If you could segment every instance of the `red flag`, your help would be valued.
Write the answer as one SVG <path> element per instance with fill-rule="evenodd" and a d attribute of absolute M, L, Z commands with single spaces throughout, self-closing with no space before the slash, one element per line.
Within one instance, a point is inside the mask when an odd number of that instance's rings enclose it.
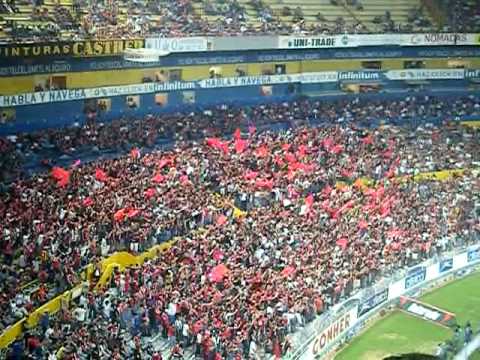
<path fill-rule="evenodd" d="M 273 182 L 272 178 L 271 180 L 262 179 L 258 179 L 255 184 L 257 188 L 262 188 L 271 190 L 273 187 Z"/>
<path fill-rule="evenodd" d="M 247 146 L 247 141 L 245 140 L 240 139 L 236 139 L 235 142 L 234 146 L 235 146 L 236 153 L 239 154 L 244 152 Z"/>
<path fill-rule="evenodd" d="M 206 140 L 206 144 L 211 147 L 216 148 L 218 148 L 219 142 L 220 144 L 220 139 L 216 138 L 207 138 Z"/>
<path fill-rule="evenodd" d="M 300 145 L 297 152 L 296 153 L 297 158 L 302 159 L 307 153 L 307 148 L 304 144 Z"/>
<path fill-rule="evenodd" d="M 258 157 L 262 158 L 268 156 L 268 148 L 264 145 L 263 145 L 259 147 L 255 150 L 255 156 Z"/>
<path fill-rule="evenodd" d="M 165 179 L 165 177 L 164 176 L 160 174 L 156 174 L 152 179 L 153 182 L 158 183 L 162 183 Z"/>
<path fill-rule="evenodd" d="M 211 282 L 221 282 L 224 278 L 229 272 L 229 269 L 223 264 L 219 264 L 213 268 L 207 276 Z"/>
<path fill-rule="evenodd" d="M 235 140 L 237 140 L 241 139 L 241 132 L 240 128 L 237 128 L 234 133 L 233 136 Z"/>
<path fill-rule="evenodd" d="M 106 182 L 108 179 L 108 177 L 106 173 L 102 170 L 98 168 L 95 171 L 95 178 L 100 181 L 102 182 Z"/>
<path fill-rule="evenodd" d="M 124 220 L 126 216 L 126 211 L 125 209 L 121 209 L 117 211 L 116 211 L 114 215 L 114 219 L 116 222 L 120 222 Z"/>
<path fill-rule="evenodd" d="M 313 194 L 310 194 L 306 197 L 305 202 L 305 203 L 308 209 L 311 209 L 312 205 L 313 207 L 314 199 Z"/>
<path fill-rule="evenodd" d="M 344 250 L 345 250 L 348 244 L 348 240 L 345 238 L 341 238 L 337 240 L 336 243 L 339 246 Z"/>
<path fill-rule="evenodd" d="M 229 154 L 229 151 L 228 142 L 226 141 L 222 142 L 220 142 L 218 148 L 219 150 L 223 151 L 224 154 L 227 155 Z"/>
<path fill-rule="evenodd" d="M 342 145 L 338 144 L 334 146 L 333 146 L 330 151 L 334 154 L 338 154 L 337 155 L 343 152 L 344 149 Z"/>
<path fill-rule="evenodd" d="M 172 159 L 168 158 L 162 158 L 158 164 L 158 166 L 159 170 L 163 169 L 166 165 L 171 164 L 173 163 Z"/>
<path fill-rule="evenodd" d="M 128 210 L 127 214 L 126 214 L 128 218 L 132 218 L 137 216 L 139 215 L 141 211 L 138 209 L 132 209 Z"/>
<path fill-rule="evenodd" d="M 225 215 L 221 214 L 221 215 L 217 217 L 216 224 L 220 226 L 223 226 L 228 220 L 228 219 Z"/>
<path fill-rule="evenodd" d="M 286 161 L 290 164 L 295 164 L 297 162 L 295 157 L 292 153 L 288 152 L 284 154 L 286 155 L 284 156 Z"/>
<path fill-rule="evenodd" d="M 94 202 L 92 198 L 90 197 L 85 198 L 82 202 L 82 204 L 84 207 L 88 207 L 92 206 Z"/>
<path fill-rule="evenodd" d="M 130 153 L 130 154 L 133 160 L 134 159 L 138 159 L 140 156 L 140 152 L 138 148 L 133 148 Z"/>
<path fill-rule="evenodd" d="M 390 207 L 383 207 L 382 205 L 380 212 L 381 217 L 383 218 L 387 217 L 390 213 L 391 210 Z"/>
<path fill-rule="evenodd" d="M 289 169 L 287 173 L 287 178 L 290 182 L 291 181 L 295 178 L 296 174 L 296 171 L 292 169 Z"/>
<path fill-rule="evenodd" d="M 287 277 L 295 273 L 296 271 L 296 269 L 292 266 L 286 266 L 281 272 L 282 276 Z"/>
<path fill-rule="evenodd" d="M 145 196 L 148 200 L 149 199 L 155 196 L 156 194 L 156 190 L 154 188 L 150 188 L 145 191 Z"/>
<path fill-rule="evenodd" d="M 258 175 L 258 172 L 253 171 L 249 170 L 245 173 L 244 178 L 247 180 L 251 180 L 255 179 Z"/>
<path fill-rule="evenodd" d="M 64 187 L 68 185 L 69 183 L 69 176 L 67 177 L 65 177 L 58 181 L 57 184 L 60 187 Z"/>
<path fill-rule="evenodd" d="M 380 207 L 380 213 L 382 217 L 386 217 L 390 214 L 391 208 L 395 200 L 395 196 L 393 195 L 386 200 L 383 203 Z"/>
<path fill-rule="evenodd" d="M 54 167 L 51 172 L 52 177 L 57 181 L 57 185 L 61 187 L 67 186 L 70 180 L 70 172 L 60 167 Z"/>

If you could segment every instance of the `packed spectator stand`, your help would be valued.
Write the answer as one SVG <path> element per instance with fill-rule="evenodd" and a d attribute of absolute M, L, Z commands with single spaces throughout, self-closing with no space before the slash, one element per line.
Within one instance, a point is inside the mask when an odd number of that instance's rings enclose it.
<path fill-rule="evenodd" d="M 30 328 L 5 351 L 8 359 L 150 359 L 196 357 L 207 359 L 279 358 L 293 347 L 291 335 L 341 300 L 389 274 L 452 249 L 479 242 L 480 147 L 479 130 L 459 124 L 459 117 L 480 117 L 480 100 L 477 96 L 443 99 L 427 96 L 407 96 L 400 100 L 347 99 L 330 101 L 301 99 L 288 103 L 235 107 L 227 105 L 173 114 L 149 115 L 144 119 L 121 118 L 105 124 L 94 118 L 64 129 L 51 129 L 0 138 L 0 312 L 0 330 L 4 330 L 59 294 L 85 281 L 87 264 L 93 264 L 93 277 L 71 307 L 65 306 L 55 315 L 42 314 L 38 327 Z M 393 2 L 382 0 L 226 0 L 172 1 L 0 0 L 0 42 L 133 38 L 149 36 L 179 37 L 201 35 L 311 34 L 401 32 L 475 32 L 480 30 L 480 2 L 476 0 L 404 0 Z M 114 272 L 104 287 L 96 288 L 101 275 L 100 260 L 121 250 L 136 255 L 166 241 L 175 241 L 171 249 L 136 267 Z M 464 173 L 444 181 L 415 181 L 412 175 L 447 169 L 467 169 Z M 234 217 L 232 203 L 246 213 Z"/>
<path fill-rule="evenodd" d="M 480 4 L 478 0 L 463 1 L 459 0 L 432 1 L 428 0 L 401 0 L 393 2 L 385 0 L 199 0 L 126 1 L 48 0 L 1 0 L 0 5 L 0 40 L 6 42 L 126 38 L 151 36 L 174 37 L 205 35 L 215 36 L 304 33 L 308 34 L 402 32 L 450 32 L 479 31 L 480 21 Z"/>
<path fill-rule="evenodd" d="M 477 167 L 480 160 L 479 130 L 450 122 L 457 116 L 480 115 L 480 99 L 472 96 L 443 102 L 433 97 L 411 97 L 398 101 L 363 101 L 359 99 L 330 102 L 307 100 L 239 109 L 226 106 L 195 113 L 155 116 L 134 123 L 123 120 L 107 124 L 91 123 L 71 128 L 19 135 L 3 142 L 16 156 L 51 155 L 52 148 L 74 155 L 79 148 L 114 149 L 128 153 L 120 158 L 83 163 L 72 157 L 70 167 L 60 168 L 43 163 L 52 170 L 6 185 L 1 196 L 2 236 L 2 318 L 5 328 L 55 295 L 80 282 L 79 269 L 117 250 L 126 250 L 136 254 L 160 242 L 178 238 L 172 249 L 138 268 L 115 274 L 101 294 L 88 287 L 78 300 L 80 307 L 63 310 L 53 318 L 43 316 L 39 326 L 11 347 L 12 354 L 29 353 L 32 358 L 49 358 L 47 354 L 60 351 L 68 358 L 147 358 L 146 343 L 173 356 L 182 349 L 206 358 L 238 359 L 265 352 L 278 355 L 290 347 L 287 335 L 356 290 L 397 269 L 414 264 L 453 247 L 462 246 L 479 240 L 478 201 L 479 175 L 471 171 L 445 182 L 396 181 L 396 177 L 430 171 Z M 443 125 L 405 128 L 394 123 L 434 118 L 443 119 Z M 145 153 L 144 148 L 153 148 L 162 136 L 177 140 L 175 149 Z M 234 218 L 230 210 L 219 204 L 218 194 L 247 211 L 246 217 Z M 391 125 L 373 129 L 368 126 L 380 118 Z M 361 178 L 373 179 L 369 186 L 355 181 Z M 34 287 L 21 288 L 33 279 Z M 282 132 L 267 131 L 274 126 Z M 234 137 L 223 140 L 225 133 Z"/>

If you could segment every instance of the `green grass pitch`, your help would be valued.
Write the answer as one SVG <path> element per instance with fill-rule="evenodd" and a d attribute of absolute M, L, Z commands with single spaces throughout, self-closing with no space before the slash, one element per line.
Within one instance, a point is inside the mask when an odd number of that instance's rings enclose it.
<path fill-rule="evenodd" d="M 437 344 L 451 338 L 452 332 L 448 329 L 402 312 L 396 311 L 377 322 L 358 337 L 354 338 L 351 343 L 335 356 L 335 360 L 380 360 L 387 356 L 404 353 L 419 352 L 430 354 L 434 354 Z M 480 273 L 478 272 L 463 279 L 453 282 L 422 297 L 421 301 L 427 303 L 456 314 L 457 322 L 463 326 L 469 319 L 475 332 L 478 331 L 480 323 Z M 475 354 L 474 359 L 480 360 L 479 354 Z"/>

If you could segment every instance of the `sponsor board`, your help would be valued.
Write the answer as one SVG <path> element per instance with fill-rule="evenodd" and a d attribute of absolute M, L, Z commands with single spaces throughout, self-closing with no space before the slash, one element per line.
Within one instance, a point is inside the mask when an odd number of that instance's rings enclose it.
<path fill-rule="evenodd" d="M 471 249 L 467 251 L 467 260 L 469 263 L 480 259 L 480 248 L 475 248 L 477 249 Z"/>
<path fill-rule="evenodd" d="M 432 80 L 441 79 L 465 79 L 465 69 L 408 69 L 406 70 L 395 70 L 387 71 L 385 75 L 388 79 L 393 80 L 423 80 L 428 79 Z"/>
<path fill-rule="evenodd" d="M 374 71 L 349 71 L 339 72 L 338 75 L 338 80 L 341 81 L 379 81 L 383 79 L 384 79 L 383 73 L 380 71 L 376 71 L 372 70 Z"/>
<path fill-rule="evenodd" d="M 475 45 L 480 43 L 480 38 L 478 34 L 456 33 L 417 33 L 413 34 L 357 34 L 310 36 L 278 36 L 278 49 L 311 49 L 334 48 L 381 46 L 444 46 Z"/>
<path fill-rule="evenodd" d="M 341 337 L 353 326 L 357 319 L 357 308 L 355 307 L 349 310 L 344 312 L 339 315 L 327 326 L 318 332 L 314 339 L 309 343 L 307 351 L 299 359 L 320 359 L 331 347 Z"/>
<path fill-rule="evenodd" d="M 401 296 L 399 305 L 401 309 L 413 315 L 421 318 L 427 320 L 435 322 L 445 326 L 451 326 L 456 325 L 455 314 L 448 312 L 428 304 L 419 301 L 411 298 Z"/>
<path fill-rule="evenodd" d="M 148 83 L 132 85 L 106 87 L 85 89 L 73 89 L 46 91 L 7 96 L 0 96 L 0 107 L 11 107 L 29 105 L 33 105 L 58 102 L 81 100 L 93 98 L 118 96 L 125 95 L 131 95 L 170 91 L 187 90 L 191 90 L 195 88 L 195 82 L 180 82 L 156 83 Z"/>
<path fill-rule="evenodd" d="M 383 290 L 376 293 L 372 296 L 371 296 L 364 301 L 361 301 L 358 306 L 358 310 L 357 317 L 359 318 L 363 315 L 367 313 L 384 303 L 388 300 L 389 290 L 388 288 L 383 289 Z"/>
<path fill-rule="evenodd" d="M 193 52 L 201 52 L 209 50 L 208 42 L 207 38 L 203 37 L 187 37 L 183 38 L 147 38 L 145 41 L 145 48 L 153 50 L 158 50 L 164 53 L 170 53 Z"/>
<path fill-rule="evenodd" d="M 297 37 L 291 36 L 278 36 L 278 48 L 283 49 L 307 49 L 328 48 L 349 47 L 349 36 L 330 35 L 332 36 L 324 35 L 326 36 L 301 36 Z"/>
<path fill-rule="evenodd" d="M 18 58 L 23 57 L 27 58 L 42 57 L 89 57 L 112 56 L 122 55 L 125 49 L 142 49 L 146 42 L 142 39 L 120 40 L 107 40 L 85 41 L 68 42 L 46 43 L 34 43 L 16 44 L 0 45 L 0 59 L 5 58 Z"/>
<path fill-rule="evenodd" d="M 462 33 L 426 33 L 424 34 L 412 34 L 407 44 L 414 45 L 414 46 L 419 45 L 433 46 L 438 45 L 449 45 L 466 44 L 469 39 L 468 34 Z"/>
<path fill-rule="evenodd" d="M 220 78 L 195 81 L 180 81 L 147 83 L 84 89 L 72 89 L 45 91 L 12 95 L 0 95 L 0 107 L 10 107 L 66 101 L 78 100 L 101 97 L 108 97 L 126 95 L 136 95 L 157 92 L 162 92 L 233 87 L 270 85 L 280 84 L 301 83 L 307 84 L 335 82 L 342 81 L 353 81 L 357 82 L 368 81 L 399 80 L 406 80 L 402 75 L 397 75 L 405 71 L 373 71 L 317 72 L 280 75 L 266 75 Z M 463 79 L 466 71 L 462 69 L 440 69 L 438 70 L 423 70 L 415 75 L 415 79 L 435 79 L 443 77 L 455 79 L 460 75 Z M 467 70 L 473 75 L 474 70 Z M 450 77 L 444 74 L 451 74 Z"/>
<path fill-rule="evenodd" d="M 443 273 L 453 269 L 453 258 L 447 258 L 449 259 L 444 259 L 439 262 L 439 273 Z"/>
<path fill-rule="evenodd" d="M 405 290 L 409 289 L 422 282 L 426 279 L 426 267 L 424 266 L 418 266 L 418 267 L 411 269 L 408 274 L 405 278 L 405 281 L 404 286 Z"/>

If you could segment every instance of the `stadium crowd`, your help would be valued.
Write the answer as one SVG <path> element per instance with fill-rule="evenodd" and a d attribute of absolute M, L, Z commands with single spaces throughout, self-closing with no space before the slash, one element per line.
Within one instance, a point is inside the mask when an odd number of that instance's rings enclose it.
<path fill-rule="evenodd" d="M 38 144 L 48 142 L 65 151 L 80 147 L 124 147 L 131 152 L 120 158 L 83 164 L 77 161 L 68 169 L 55 167 L 49 172 L 12 183 L 1 196 L 0 215 L 5 220 L 0 226 L 2 257 L 2 324 L 7 327 L 43 302 L 80 281 L 78 269 L 119 249 L 138 253 L 153 245 L 180 236 L 172 250 L 134 270 L 115 274 L 102 295 L 85 288 L 75 309 L 65 309 L 54 318 L 42 317 L 39 334 L 34 331 L 11 347 L 13 360 L 28 354 L 35 359 L 60 350 L 65 358 L 142 358 L 142 339 L 160 332 L 173 348 L 172 356 L 193 344 L 193 352 L 209 359 L 235 359 L 265 351 L 278 355 L 288 349 L 288 334 L 358 288 L 371 284 L 377 275 L 418 262 L 451 247 L 479 240 L 479 220 L 475 207 L 480 192 L 478 176 L 471 172 L 444 182 L 397 182 L 393 177 L 434 170 L 476 167 L 480 160 L 479 130 L 447 122 L 440 127 L 426 125 L 413 129 L 392 125 L 370 130 L 364 126 L 379 118 L 390 122 L 436 117 L 446 120 L 462 115 L 479 115 L 479 99 L 472 97 L 442 102 L 436 98 L 412 97 L 391 103 L 354 100 L 333 103 L 303 100 L 292 103 L 262 105 L 242 110 L 224 106 L 198 113 L 160 116 L 129 124 L 125 121 L 17 136 L 17 148 L 42 150 Z M 156 137 L 176 134 L 177 145 L 172 151 L 143 154 L 134 146 L 154 145 Z M 234 201 L 249 213 L 235 220 L 216 194 Z M 262 125 L 287 122 L 291 129 L 278 133 L 260 130 Z M 36 291 L 21 290 L 24 283 L 36 280 Z M 375 182 L 367 186 L 355 180 L 366 176 Z M 304 127 L 318 121 L 331 126 L 325 127 Z M 223 133 L 234 133 L 231 141 L 219 137 Z M 348 185 L 337 187 L 339 180 Z"/>
<path fill-rule="evenodd" d="M 281 12 L 272 10 L 268 3 L 260 0 L 251 0 L 250 5 L 255 11 L 255 17 L 249 16 L 244 6 L 236 0 L 224 1 L 204 1 L 201 11 L 196 11 L 192 0 L 167 0 L 160 2 L 140 0 L 136 1 L 117 1 L 89 2 L 85 0 L 75 0 L 72 6 L 67 7 L 58 2 L 49 12 L 43 1 L 34 2 L 17 0 L 0 2 L 0 13 L 10 14 L 18 12 L 17 4 L 32 6 L 31 23 L 18 23 L 13 19 L 6 41 L 17 41 L 33 39 L 45 41 L 58 39 L 75 40 L 94 38 L 98 39 L 115 38 L 135 38 L 147 36 L 183 37 L 188 36 L 228 36 L 302 33 L 307 34 L 322 34 L 367 33 L 381 31 L 388 32 L 410 32 L 414 31 L 433 32 L 438 30 L 426 15 L 425 7 L 413 7 L 404 23 L 395 21 L 388 10 L 372 19 L 372 23 L 364 23 L 351 14 L 351 10 L 364 11 L 361 1 L 338 1 L 332 0 L 331 4 L 345 8 L 345 16 L 327 20 L 324 14 L 319 12 L 316 16 L 316 21 L 305 21 L 304 11 L 300 2 L 296 8 L 285 6 Z M 441 30 L 453 32 L 477 31 L 479 27 L 478 0 L 467 2 L 455 0 L 449 0 L 432 7 L 443 13 L 438 17 L 446 19 Z M 203 15 L 214 16 L 209 18 Z M 353 16 L 355 21 L 350 21 Z"/>
<path fill-rule="evenodd" d="M 352 100 L 322 101 L 300 100 L 290 103 L 237 107 L 226 105 L 221 105 L 211 109 L 158 115 L 147 115 L 143 120 L 127 117 L 107 123 L 99 121 L 89 121 L 84 124 L 76 123 L 68 128 L 48 129 L 30 133 L 23 133 L 2 138 L 3 156 L 0 165 L 0 180 L 5 180 L 11 177 L 13 168 L 17 170 L 14 175 L 19 176 L 22 163 L 39 156 L 47 166 L 54 158 L 67 156 L 75 160 L 77 155 L 89 151 L 127 151 L 134 147 L 153 147 L 161 141 L 193 141 L 205 137 L 212 137 L 232 134 L 237 127 L 247 128 L 252 123 L 258 128 L 273 124 L 285 124 L 290 127 L 299 125 L 306 119 L 313 123 L 336 124 L 346 123 L 354 121 L 358 126 L 373 126 L 379 119 L 392 123 L 424 121 L 428 119 L 454 120 L 462 116 L 480 116 L 480 98 L 475 96 L 449 99 L 430 97 L 409 96 L 398 100 L 376 100 L 357 98 Z"/>

